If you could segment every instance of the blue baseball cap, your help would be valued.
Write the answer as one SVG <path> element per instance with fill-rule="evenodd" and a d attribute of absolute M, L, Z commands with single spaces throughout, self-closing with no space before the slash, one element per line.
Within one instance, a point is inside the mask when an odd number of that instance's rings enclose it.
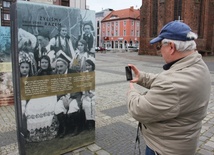
<path fill-rule="evenodd" d="M 161 30 L 160 34 L 155 38 L 150 41 L 150 44 L 153 44 L 159 42 L 164 39 L 170 39 L 174 40 L 185 41 L 194 40 L 194 38 L 191 38 L 187 37 L 188 33 L 191 32 L 191 28 L 186 24 L 182 22 L 178 21 L 174 21 L 170 22 L 164 26 Z"/>

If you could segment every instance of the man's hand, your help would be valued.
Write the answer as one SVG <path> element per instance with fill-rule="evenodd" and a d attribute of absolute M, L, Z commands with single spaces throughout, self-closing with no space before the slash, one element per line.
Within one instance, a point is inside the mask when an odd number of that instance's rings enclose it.
<path fill-rule="evenodd" d="M 133 83 L 130 82 L 130 90 L 133 89 L 134 89 L 134 87 Z"/>
<path fill-rule="evenodd" d="M 140 75 L 140 72 L 137 68 L 137 67 L 132 64 L 128 64 L 128 66 L 130 66 L 133 71 L 135 75 L 136 76 L 132 79 L 134 80 L 132 80 L 129 82 L 136 83 L 137 83 L 139 79 Z"/>

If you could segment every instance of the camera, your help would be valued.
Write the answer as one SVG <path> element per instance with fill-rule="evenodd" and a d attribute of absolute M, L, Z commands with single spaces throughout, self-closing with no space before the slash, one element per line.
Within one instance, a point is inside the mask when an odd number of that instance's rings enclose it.
<path fill-rule="evenodd" d="M 129 81 L 133 79 L 132 75 L 132 71 L 130 66 L 126 66 L 125 69 L 127 81 Z"/>

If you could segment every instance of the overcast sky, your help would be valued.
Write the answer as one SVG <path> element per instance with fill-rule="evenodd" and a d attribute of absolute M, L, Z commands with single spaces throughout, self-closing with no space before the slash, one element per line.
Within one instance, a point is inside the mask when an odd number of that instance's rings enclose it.
<path fill-rule="evenodd" d="M 140 8 L 142 4 L 142 0 L 86 0 L 86 5 L 88 5 L 90 10 L 95 10 L 97 12 L 101 11 L 103 9 L 112 8 L 110 9 L 119 10 L 129 8 L 130 6 L 134 6 L 135 10 L 136 9 Z"/>

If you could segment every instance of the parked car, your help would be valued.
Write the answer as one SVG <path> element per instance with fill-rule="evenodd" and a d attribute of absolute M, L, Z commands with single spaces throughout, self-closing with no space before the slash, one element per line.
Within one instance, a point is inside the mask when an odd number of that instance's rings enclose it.
<path fill-rule="evenodd" d="M 95 51 L 98 51 L 96 52 L 100 51 L 102 51 L 100 52 L 107 50 L 103 47 L 95 47 Z"/>
<path fill-rule="evenodd" d="M 107 47 L 106 49 L 107 51 L 111 51 L 113 49 L 111 47 Z"/>
<path fill-rule="evenodd" d="M 138 52 L 139 48 L 135 46 L 129 46 L 127 47 L 129 51 L 133 51 Z"/>

